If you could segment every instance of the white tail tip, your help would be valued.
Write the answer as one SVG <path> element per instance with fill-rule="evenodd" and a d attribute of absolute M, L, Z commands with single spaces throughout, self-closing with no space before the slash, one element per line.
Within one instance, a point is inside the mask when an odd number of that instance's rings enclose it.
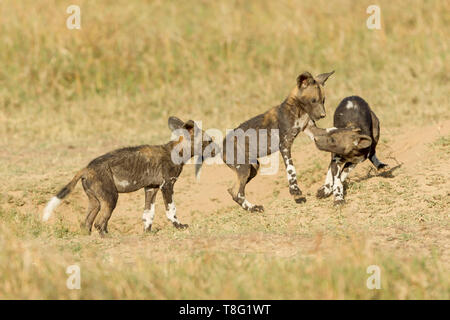
<path fill-rule="evenodd" d="M 61 201 L 62 200 L 55 196 L 49 201 L 44 210 L 43 218 L 42 219 L 43 221 L 47 221 L 50 218 L 51 214 L 56 207 L 60 204 Z"/>

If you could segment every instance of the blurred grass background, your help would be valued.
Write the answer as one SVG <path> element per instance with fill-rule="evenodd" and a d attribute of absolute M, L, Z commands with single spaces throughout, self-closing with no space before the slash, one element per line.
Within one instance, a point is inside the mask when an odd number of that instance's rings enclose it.
<path fill-rule="evenodd" d="M 410 218 L 409 205 L 387 217 L 379 212 L 390 213 L 397 205 L 385 183 L 366 189 L 366 183 L 353 183 L 354 196 L 359 197 L 358 212 L 369 215 L 346 229 L 341 221 L 355 213 L 333 211 L 327 202 L 319 203 L 309 199 L 302 212 L 274 190 L 272 216 L 250 217 L 235 209 L 218 207 L 218 211 L 198 218 L 190 234 L 179 233 L 165 226 L 159 234 L 129 236 L 117 231 L 107 241 L 70 232 L 79 229 L 75 222 L 67 226 L 71 212 L 84 213 L 84 195 L 65 205 L 66 216 L 53 225 L 45 225 L 38 221 L 38 209 L 69 176 L 95 156 L 121 146 L 168 141 L 167 117 L 171 115 L 203 121 L 203 127 L 225 130 L 283 101 L 295 83 L 298 74 L 306 70 L 314 74 L 336 71 L 326 84 L 326 105 L 328 116 L 318 125 L 331 126 L 333 110 L 343 97 L 355 94 L 364 97 L 381 119 L 383 139 L 395 140 L 395 133 L 449 119 L 450 63 L 449 58 L 450 2 L 437 0 L 377 1 L 381 9 L 381 30 L 368 30 L 366 9 L 374 1 L 326 0 L 300 1 L 117 1 L 1 0 L 0 8 L 0 220 L 0 298 L 377 298 L 449 298 L 447 266 L 439 254 L 413 256 L 409 253 L 422 243 L 416 217 L 421 214 L 442 227 L 448 203 L 442 195 L 420 194 L 415 180 L 405 179 L 397 196 L 412 206 L 422 206 L 425 197 L 436 207 L 414 210 L 414 219 Z M 261 254 L 258 245 L 239 255 L 228 248 L 219 250 L 202 244 L 218 240 L 212 236 L 223 235 L 225 245 L 243 236 L 238 245 L 259 244 L 260 239 L 252 238 L 256 227 L 270 244 L 280 237 L 286 242 L 276 247 L 290 252 L 294 235 L 301 232 L 308 246 L 321 226 L 346 239 L 353 237 L 352 228 L 360 230 L 359 222 L 369 235 L 381 240 L 398 224 L 407 231 L 396 249 L 388 252 L 368 250 L 364 238 L 345 244 L 331 240 L 327 248 L 333 255 L 315 253 L 278 258 L 272 252 Z M 65 286 L 65 267 L 75 261 L 83 266 L 83 291 L 68 291 Z M 363 285 L 367 276 L 364 269 L 374 261 L 383 266 L 383 291 L 370 291 Z M 72 4 L 81 6 L 81 30 L 66 29 L 66 7 Z M 326 163 L 301 169 L 305 176 L 301 183 L 313 184 L 322 178 Z M 130 263 L 122 256 L 136 254 L 136 243 L 143 254 Z M 116 245 L 118 249 L 113 263 L 104 251 Z M 440 240 L 439 227 L 431 225 L 430 230 Z M 445 250 L 431 235 L 427 241 L 435 243 L 439 250 Z M 298 137 L 296 144 L 309 144 L 306 138 Z M 124 217 L 125 225 L 138 228 Z M 80 186 L 74 197 L 82 193 Z M 301 252 L 307 245 L 296 248 Z"/>
<path fill-rule="evenodd" d="M 184 118 L 203 120 L 205 127 L 232 128 L 245 119 L 281 102 L 295 83 L 296 76 L 305 69 L 315 74 L 336 70 L 336 74 L 327 83 L 327 108 L 330 115 L 341 98 L 353 94 L 362 95 L 379 114 L 385 126 L 399 126 L 405 123 L 423 124 L 449 115 L 448 104 L 450 66 L 448 56 L 450 16 L 450 3 L 446 1 L 412 1 L 407 4 L 380 1 L 382 30 L 368 30 L 366 25 L 368 1 L 228 1 L 221 3 L 196 1 L 71 1 L 81 7 L 81 30 L 66 29 L 67 1 L 1 1 L 0 6 L 0 130 L 1 142 L 22 145 L 38 140 L 45 144 L 86 142 L 93 135 L 102 140 L 116 139 L 120 135 L 123 144 L 157 142 L 169 134 L 164 130 L 167 117 L 174 114 Z M 330 116 L 323 124 L 332 123 Z"/>

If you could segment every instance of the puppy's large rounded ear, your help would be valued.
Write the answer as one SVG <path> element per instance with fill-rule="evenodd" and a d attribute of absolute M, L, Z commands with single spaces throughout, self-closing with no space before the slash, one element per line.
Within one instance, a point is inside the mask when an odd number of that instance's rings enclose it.
<path fill-rule="evenodd" d="M 168 123 L 169 129 L 172 131 L 174 131 L 182 127 L 183 127 L 184 123 L 183 121 L 176 117 L 172 116 L 170 118 L 169 116 Z"/>
<path fill-rule="evenodd" d="M 370 136 L 364 135 L 358 135 L 357 139 L 354 141 L 355 147 L 356 145 L 358 149 L 365 149 L 371 146 L 372 142 L 372 138 Z"/>
<path fill-rule="evenodd" d="M 297 85 L 299 89 L 307 87 L 309 85 L 310 81 L 314 79 L 310 73 L 309 72 L 305 72 L 301 74 L 297 77 Z"/>
<path fill-rule="evenodd" d="M 325 73 L 321 74 L 316 77 L 315 78 L 315 79 L 319 84 L 324 85 L 324 84 L 329 77 L 333 74 L 334 74 L 335 71 L 334 70 L 328 73 Z"/>

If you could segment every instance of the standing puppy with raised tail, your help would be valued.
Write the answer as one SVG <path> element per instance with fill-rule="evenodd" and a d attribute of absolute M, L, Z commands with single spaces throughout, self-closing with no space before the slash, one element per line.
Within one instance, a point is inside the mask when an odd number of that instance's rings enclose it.
<path fill-rule="evenodd" d="M 237 184 L 228 190 L 234 201 L 244 209 L 253 212 L 263 212 L 263 206 L 251 204 L 245 197 L 245 187 L 257 174 L 260 165 L 258 158 L 267 156 L 279 150 L 283 158 L 286 170 L 290 193 L 298 204 L 306 201 L 298 185 L 296 171 L 291 156 L 291 147 L 297 135 L 313 122 L 326 116 L 324 104 L 325 98 L 324 85 L 326 81 L 335 71 L 314 77 L 308 72 L 304 72 L 297 77 L 297 83 L 288 96 L 281 104 L 267 111 L 248 120 L 229 132 L 223 142 L 223 161 L 237 174 Z M 252 133 L 256 134 L 252 140 Z M 266 144 L 261 144 L 263 140 Z"/>
<path fill-rule="evenodd" d="M 88 166 L 77 173 L 70 183 L 60 190 L 58 194 L 48 203 L 44 210 L 43 221 L 48 220 L 52 212 L 61 201 L 73 190 L 80 178 L 84 189 L 89 201 L 89 209 L 85 220 L 80 226 L 90 234 L 94 220 L 96 228 L 102 236 L 107 232 L 107 224 L 116 205 L 119 193 L 128 193 L 144 188 L 145 194 L 145 207 L 143 218 L 145 231 L 150 231 L 155 213 L 154 203 L 157 192 L 161 190 L 165 204 L 167 217 L 176 228 L 184 229 L 188 226 L 179 222 L 176 215 L 176 208 L 173 199 L 173 192 L 174 184 L 181 173 L 184 163 L 195 155 L 201 156 L 205 148 L 212 144 L 212 139 L 208 136 L 191 120 L 185 123 L 176 117 L 170 117 L 168 123 L 170 130 L 180 133 L 178 138 L 165 144 L 152 146 L 148 145 L 119 149 L 101 156 L 91 161 Z M 96 220 L 99 211 L 101 216 Z"/>

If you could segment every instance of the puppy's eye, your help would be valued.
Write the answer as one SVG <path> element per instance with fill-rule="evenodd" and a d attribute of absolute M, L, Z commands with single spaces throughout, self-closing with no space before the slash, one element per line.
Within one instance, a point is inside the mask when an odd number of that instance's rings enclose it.
<path fill-rule="evenodd" d="M 312 103 L 316 103 L 317 101 L 316 97 L 315 99 L 314 97 L 312 100 Z"/>

